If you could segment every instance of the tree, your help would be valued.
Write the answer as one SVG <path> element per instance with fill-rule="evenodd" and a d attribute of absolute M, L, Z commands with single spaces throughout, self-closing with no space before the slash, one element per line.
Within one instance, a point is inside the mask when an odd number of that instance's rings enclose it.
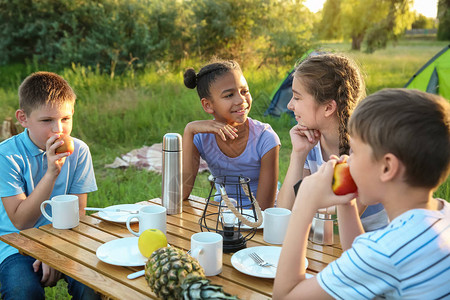
<path fill-rule="evenodd" d="M 436 28 L 435 25 L 435 18 L 429 17 L 427 17 L 419 13 L 416 13 L 414 21 L 411 26 L 412 29 L 429 29 Z"/>
<path fill-rule="evenodd" d="M 342 30 L 340 30 L 341 18 L 341 14 L 340 10 L 341 0 L 327 0 L 324 4 L 322 11 L 322 19 L 318 26 L 318 35 L 323 39 L 334 39 L 338 38 L 342 36 Z"/>
<path fill-rule="evenodd" d="M 410 8 L 412 0 L 340 0 L 340 5 L 338 10 L 335 6 L 336 0 L 327 0 L 324 9 L 322 24 L 335 24 L 336 14 L 341 22 L 336 30 L 342 32 L 343 36 L 352 39 L 352 50 L 360 50 L 363 42 L 366 41 L 369 51 L 373 51 L 375 48 L 385 46 L 387 41 L 395 38 L 404 31 L 405 28 L 409 27 L 413 20 L 413 16 L 410 12 Z M 325 8 L 331 10 L 326 13 Z M 334 2 L 333 5 L 327 2 Z"/>
<path fill-rule="evenodd" d="M 311 45 L 311 41 L 313 37 L 313 28 L 314 24 L 313 14 L 299 1 L 284 1 L 270 1 L 266 7 L 267 11 L 262 14 L 263 18 L 259 22 L 264 25 L 261 33 L 264 33 L 266 52 L 265 59 L 277 60 L 283 63 L 294 63 L 308 50 Z"/>
<path fill-rule="evenodd" d="M 246 41 L 251 39 L 251 33 L 257 19 L 259 2 L 258 0 L 225 0 L 221 1 L 213 0 L 198 0 L 189 2 L 194 15 L 192 26 L 196 41 L 197 56 L 208 56 L 217 55 L 222 56 L 226 53 L 231 53 L 235 54 L 240 52 Z"/>
<path fill-rule="evenodd" d="M 450 0 L 439 0 L 438 5 L 438 15 L 439 23 L 437 36 L 438 40 L 450 40 Z"/>
<path fill-rule="evenodd" d="M 387 13 L 386 6 L 384 1 L 374 0 L 341 0 L 341 18 L 342 22 L 341 25 L 344 36 L 352 38 L 352 50 L 360 50 L 367 30 L 374 24 L 378 23 Z"/>
<path fill-rule="evenodd" d="M 196 42 L 195 47 L 190 50 L 198 56 L 209 57 L 213 55 L 236 58 L 241 62 L 257 58 L 260 64 L 268 60 L 287 61 L 292 62 L 299 58 L 309 46 L 313 30 L 312 17 L 310 12 L 306 9 L 301 0 L 197 0 L 189 2 L 193 15 L 191 27 L 194 38 Z"/>
<path fill-rule="evenodd" d="M 389 7 L 389 11 L 386 17 L 378 23 L 373 25 L 368 31 L 365 39 L 367 46 L 366 51 L 370 53 L 379 48 L 385 48 L 389 40 L 397 40 L 399 36 L 403 34 L 405 29 L 409 28 L 413 22 L 414 18 L 414 15 L 411 11 L 411 0 L 385 0 Z"/>

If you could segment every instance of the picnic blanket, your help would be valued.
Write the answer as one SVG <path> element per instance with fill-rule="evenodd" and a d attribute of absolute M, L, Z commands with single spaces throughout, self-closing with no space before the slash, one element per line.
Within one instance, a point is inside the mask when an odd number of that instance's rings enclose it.
<path fill-rule="evenodd" d="M 107 168 L 126 168 L 132 166 L 140 169 L 144 169 L 149 171 L 153 171 L 158 173 L 162 173 L 162 143 L 158 143 L 151 146 L 145 146 L 141 148 L 133 150 L 125 154 L 121 155 L 121 157 L 116 157 L 113 163 L 104 165 Z M 200 158 L 199 170 L 197 172 L 201 172 L 209 170 L 207 164 L 204 160 Z"/>
<path fill-rule="evenodd" d="M 13 117 L 6 117 L 4 121 L 0 125 L 1 130 L 0 141 L 6 140 L 6 139 L 23 131 L 23 129 L 18 122 L 14 122 L 12 118 Z M 19 129 L 22 128 L 22 130 Z"/>

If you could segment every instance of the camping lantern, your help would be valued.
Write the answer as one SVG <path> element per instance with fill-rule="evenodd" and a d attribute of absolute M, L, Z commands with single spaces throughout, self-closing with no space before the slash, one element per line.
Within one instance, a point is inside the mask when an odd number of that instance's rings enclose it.
<path fill-rule="evenodd" d="M 199 221 L 200 227 L 202 231 L 209 231 L 221 234 L 223 238 L 223 250 L 225 253 L 234 252 L 246 247 L 246 241 L 252 238 L 255 234 L 257 229 L 262 223 L 263 219 L 261 210 L 256 200 L 251 192 L 249 183 L 251 179 L 240 176 L 221 176 L 213 178 L 210 192 L 202 215 Z"/>

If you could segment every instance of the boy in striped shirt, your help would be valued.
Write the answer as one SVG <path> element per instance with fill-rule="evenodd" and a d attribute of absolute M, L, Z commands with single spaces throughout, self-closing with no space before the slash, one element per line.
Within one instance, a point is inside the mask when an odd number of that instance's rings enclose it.
<path fill-rule="evenodd" d="M 333 158 L 322 166 L 318 172 L 304 179 L 299 190 L 279 261 L 272 299 L 372 299 L 376 298 L 399 299 L 450 299 L 450 204 L 445 200 L 433 198 L 433 192 L 449 175 L 450 145 L 450 104 L 441 97 L 415 90 L 397 89 L 385 89 L 369 96 L 358 105 L 349 121 L 350 142 L 352 150 L 350 157 Z M 308 235 L 314 213 L 319 209 L 338 204 L 338 217 L 341 228 L 341 242 L 344 252 L 341 257 L 331 263 L 314 278 L 305 280 L 304 260 Z M 367 206 L 382 202 L 391 221 L 386 228 L 364 234 L 356 209 L 355 196 Z M 334 167 L 337 162 L 346 160 L 350 167 L 350 172 L 358 188 L 358 192 L 341 196 L 334 195 L 331 188 Z"/>

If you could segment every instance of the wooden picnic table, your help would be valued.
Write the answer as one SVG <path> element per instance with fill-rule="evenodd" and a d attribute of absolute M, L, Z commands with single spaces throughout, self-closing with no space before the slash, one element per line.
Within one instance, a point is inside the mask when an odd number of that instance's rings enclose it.
<path fill-rule="evenodd" d="M 115 239 L 133 236 L 123 223 L 116 223 L 103 220 L 96 214 L 89 216 L 81 216 L 79 226 L 69 230 L 62 230 L 54 229 L 51 224 L 1 236 L 0 239 L 18 249 L 23 254 L 29 255 L 43 262 L 61 272 L 89 286 L 104 296 L 114 299 L 140 299 L 157 298 L 148 286 L 144 276 L 133 280 L 127 279 L 127 275 L 136 271 L 142 270 L 142 267 L 125 267 L 113 265 L 103 262 L 97 258 L 96 253 L 97 248 L 104 243 Z M 253 277 L 240 272 L 231 265 L 231 257 L 233 253 L 223 253 L 223 270 L 221 274 L 209 278 L 212 282 L 223 286 L 225 291 L 235 295 L 242 299 L 268 299 L 272 298 L 273 279 Z M 170 245 L 186 250 L 190 250 L 190 238 L 192 234 L 200 231 L 199 221 L 205 205 L 205 199 L 191 195 L 189 200 L 183 202 L 183 213 L 175 215 L 167 215 L 167 238 Z M 324 246 L 308 242 L 307 257 L 309 263 L 307 272 L 315 275 L 343 253 L 336 238 L 337 243 L 332 246 Z M 253 238 L 247 242 L 247 247 L 271 245 L 263 241 L 263 232 L 259 228 Z M 161 198 L 156 198 L 146 201 L 138 204 L 161 205 Z"/>

